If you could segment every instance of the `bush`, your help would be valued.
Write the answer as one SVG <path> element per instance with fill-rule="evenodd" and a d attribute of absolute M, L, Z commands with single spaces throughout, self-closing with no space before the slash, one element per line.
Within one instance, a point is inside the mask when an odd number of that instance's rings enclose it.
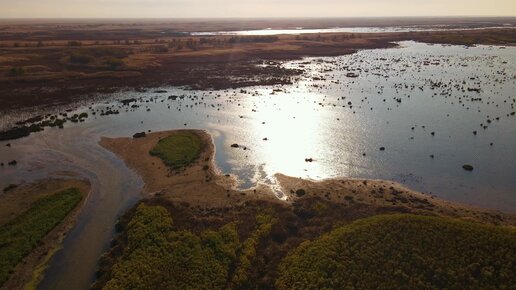
<path fill-rule="evenodd" d="M 257 215 L 256 220 L 257 224 L 255 229 L 252 233 L 250 237 L 244 241 L 240 249 L 239 254 L 239 258 L 236 265 L 233 276 L 231 286 L 232 289 L 239 289 L 243 287 L 244 289 L 248 289 L 247 285 L 245 285 L 248 280 L 248 273 L 251 267 L 252 262 L 256 255 L 256 249 L 260 240 L 261 239 L 266 236 L 270 233 L 272 226 L 278 221 L 270 215 Z"/>
<path fill-rule="evenodd" d="M 0 286 L 5 283 L 18 263 L 35 248 L 36 248 L 44 237 L 56 226 L 78 205 L 82 198 L 82 195 L 78 189 L 70 188 L 39 200 L 34 203 L 31 208 L 8 223 L 0 226 Z"/>
<path fill-rule="evenodd" d="M 76 49 L 71 53 L 69 58 L 69 62 L 73 64 L 86 65 L 99 64 L 103 64 L 108 66 L 111 68 L 117 68 L 123 66 L 123 63 L 122 59 L 128 56 L 130 52 L 129 50 L 111 47 L 96 47 L 92 48 L 84 48 Z"/>
<path fill-rule="evenodd" d="M 110 47 L 93 47 L 95 48 L 90 48 L 83 50 L 86 53 L 93 56 L 98 57 L 105 57 L 107 56 L 121 59 L 126 57 L 130 54 L 130 50 L 120 48 Z"/>
<path fill-rule="evenodd" d="M 20 67 L 13 67 L 9 70 L 8 75 L 9 76 L 13 77 L 20 76 L 21 76 L 25 74 L 25 72 L 24 68 Z"/>
<path fill-rule="evenodd" d="M 111 57 L 104 59 L 104 64 L 111 68 L 112 69 L 116 69 L 123 66 L 123 64 L 124 64 L 122 60 L 117 58 Z"/>
<path fill-rule="evenodd" d="M 82 42 L 78 41 L 69 41 L 68 44 L 68 46 L 75 47 L 82 46 Z"/>
<path fill-rule="evenodd" d="M 154 45 L 156 46 L 151 46 L 149 49 L 149 51 L 156 53 L 167 53 L 169 50 L 168 46 L 164 45 Z"/>
<path fill-rule="evenodd" d="M 174 229 L 172 217 L 164 207 L 139 204 L 124 230 L 125 236 L 121 254 L 115 262 L 104 287 L 100 284 L 93 285 L 95 289 L 231 289 L 239 288 L 246 289 L 241 287 L 247 280 L 248 272 L 255 257 L 258 244 L 263 237 L 268 235 L 276 219 L 268 215 L 257 215 L 255 228 L 247 239 L 241 242 L 237 230 L 237 223 L 233 222 L 224 225 L 216 230 L 206 230 L 196 234 L 190 231 Z"/>
<path fill-rule="evenodd" d="M 224 289 L 228 278 L 230 265 L 236 257 L 235 250 L 239 242 L 235 224 L 229 224 L 216 231 L 206 231 L 200 235 L 196 235 L 188 231 L 174 231 L 172 219 L 165 208 L 158 206 L 148 206 L 140 204 L 128 226 L 127 233 L 128 244 L 120 260 L 114 265 L 111 278 L 103 289 Z"/>
<path fill-rule="evenodd" d="M 35 132 L 39 132 L 45 130 L 38 124 L 33 124 L 29 126 L 26 125 L 15 127 L 5 131 L 0 132 L 0 141 L 10 140 L 22 138 L 28 136 L 32 133 Z"/>
<path fill-rule="evenodd" d="M 89 55 L 84 54 L 80 52 L 75 52 L 70 55 L 70 62 L 76 64 L 89 64 L 93 62 L 94 62 L 95 58 Z"/>
<path fill-rule="evenodd" d="M 338 228 L 312 242 L 304 242 L 280 263 L 276 285 L 278 289 L 445 289 L 508 289 L 516 285 L 516 269 L 514 265 L 516 258 L 516 230 L 439 217 L 430 217 L 407 215 L 377 216 L 357 221 L 349 225 Z"/>

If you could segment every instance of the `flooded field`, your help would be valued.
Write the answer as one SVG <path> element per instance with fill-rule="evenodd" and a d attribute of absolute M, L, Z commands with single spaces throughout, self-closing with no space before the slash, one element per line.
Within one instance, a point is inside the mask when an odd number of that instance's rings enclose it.
<path fill-rule="evenodd" d="M 198 91 L 175 87 L 157 88 L 152 90 L 121 92 L 109 96 L 109 100 L 80 107 L 76 112 L 89 114 L 84 122 L 64 124 L 64 129 L 50 128 L 22 139 L 0 143 L 0 161 L 5 164 L 0 170 L 0 187 L 50 176 L 68 176 L 70 172 L 90 178 L 95 188 L 75 228 L 66 239 L 63 249 L 55 257 L 42 285 L 42 289 L 75 289 L 87 287 L 94 277 L 94 264 L 109 242 L 117 216 L 138 200 L 142 184 L 138 176 L 113 155 L 97 144 L 101 136 L 131 136 L 136 132 L 168 130 L 178 128 L 201 128 L 212 134 L 217 149 L 216 158 L 220 171 L 239 176 L 241 188 L 249 188 L 258 183 L 276 184 L 274 173 L 317 179 L 338 177 L 390 179 L 444 199 L 511 212 L 516 212 L 516 86 L 516 48 L 448 46 L 403 42 L 400 48 L 366 50 L 347 56 L 311 58 L 281 63 L 272 62 L 264 64 L 304 69 L 304 74 L 290 85 L 217 91 Z M 1 123 L 12 122 L 17 116 L 0 116 Z M 473 172 L 462 169 L 465 164 L 473 166 Z M 11 160 L 17 160 L 17 166 L 6 165 Z"/>
<path fill-rule="evenodd" d="M 271 29 L 273 28 L 250 30 L 221 31 L 209 32 L 190 32 L 189 34 L 193 36 L 233 35 L 238 36 L 261 36 L 274 35 L 291 34 L 296 35 L 303 34 L 326 33 L 376 33 L 399 32 L 410 32 L 433 31 L 455 31 L 477 29 L 508 28 L 513 27 L 510 23 L 505 26 L 496 26 L 459 28 L 442 25 L 431 25 L 409 26 L 366 27 L 339 27 L 315 29 L 306 29 L 302 27 L 298 27 L 289 29 Z"/>

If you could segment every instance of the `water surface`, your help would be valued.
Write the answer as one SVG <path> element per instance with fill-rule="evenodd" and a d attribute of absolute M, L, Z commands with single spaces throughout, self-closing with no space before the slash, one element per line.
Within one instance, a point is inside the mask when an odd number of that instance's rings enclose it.
<path fill-rule="evenodd" d="M 299 27 L 287 29 L 273 29 L 269 28 L 265 29 L 245 30 L 225 31 L 197 32 L 192 32 L 188 33 L 193 36 L 233 35 L 240 36 L 264 36 L 288 34 L 295 35 L 305 34 L 334 33 L 381 33 L 404 32 L 438 31 L 450 31 L 471 30 L 482 29 L 505 28 L 512 27 L 512 25 L 504 26 L 480 27 L 473 27 L 463 28 L 449 27 L 445 25 L 422 25 L 418 26 L 403 26 L 381 27 L 338 27 L 314 29 L 306 29 L 302 27 Z"/>

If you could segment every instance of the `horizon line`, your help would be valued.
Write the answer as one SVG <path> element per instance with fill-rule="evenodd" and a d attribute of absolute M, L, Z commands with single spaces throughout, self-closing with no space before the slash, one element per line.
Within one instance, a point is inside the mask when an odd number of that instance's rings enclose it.
<path fill-rule="evenodd" d="M 161 19 L 173 20 L 174 19 L 342 19 L 387 18 L 516 18 L 516 15 L 436 15 L 432 16 L 428 15 L 415 15 L 413 16 L 401 15 L 399 16 L 280 16 L 268 17 L 264 16 L 248 17 L 237 17 L 233 16 L 225 17 L 221 16 L 201 17 L 197 16 L 193 17 L 176 16 L 164 17 L 92 17 L 88 16 L 84 17 L 83 16 L 73 17 L 0 17 L 0 20 L 48 20 L 61 19 L 65 20 L 84 19 L 89 19 L 93 20 L 102 19 L 118 19 L 122 20 L 131 19 L 140 19 L 144 20 Z"/>

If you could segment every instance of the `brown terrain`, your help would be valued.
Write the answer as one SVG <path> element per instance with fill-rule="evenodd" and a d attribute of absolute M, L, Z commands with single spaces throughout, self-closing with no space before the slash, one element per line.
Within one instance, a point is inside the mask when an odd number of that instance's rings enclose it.
<path fill-rule="evenodd" d="M 48 106 L 73 103 L 79 100 L 92 98 L 98 93 L 126 89 L 142 89 L 164 85 L 185 86 L 198 89 L 221 89 L 260 85 L 287 84 L 303 72 L 282 68 L 278 62 L 308 56 L 329 56 L 349 54 L 361 49 L 369 49 L 395 47 L 397 41 L 410 40 L 433 43 L 467 45 L 482 44 L 507 46 L 516 44 L 516 28 L 509 28 L 451 31 L 382 33 L 336 33 L 266 36 L 190 36 L 183 31 L 230 30 L 236 26 L 224 21 L 215 22 L 211 25 L 194 22 L 153 22 L 133 23 L 129 22 L 99 23 L 47 23 L 41 26 L 31 22 L 17 23 L 0 23 L 0 89 L 1 111 L 37 106 Z M 249 23 L 248 29 L 262 27 L 267 23 L 257 21 Z M 328 23 L 310 23 L 307 27 L 327 27 Z M 280 24 L 268 23 L 272 28 Z M 458 27 L 468 28 L 467 24 Z"/>
<path fill-rule="evenodd" d="M 38 284 L 48 263 L 54 254 L 59 248 L 68 231 L 74 226 L 77 217 L 86 201 L 91 189 L 91 186 L 88 180 L 68 179 L 47 179 L 28 184 L 24 184 L 0 194 L 0 225 L 5 224 L 20 214 L 28 210 L 33 203 L 39 199 L 69 188 L 78 188 L 84 197 L 80 204 L 72 211 L 68 215 L 64 220 L 45 236 L 38 246 L 27 256 L 23 260 L 16 268 L 8 280 L 4 283 L 0 289 L 25 289 Z"/>

